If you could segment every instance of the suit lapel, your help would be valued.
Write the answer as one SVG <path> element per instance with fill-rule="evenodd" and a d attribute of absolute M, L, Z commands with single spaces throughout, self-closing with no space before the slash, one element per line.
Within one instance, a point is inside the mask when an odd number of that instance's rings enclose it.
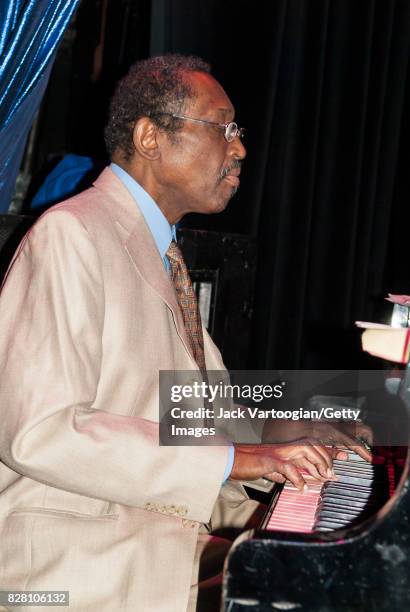
<path fill-rule="evenodd" d="M 145 281 L 159 296 L 167 305 L 171 310 L 178 333 L 183 341 L 191 357 L 192 357 L 189 347 L 189 343 L 186 333 L 181 311 L 177 301 L 175 292 L 171 281 L 165 269 L 151 233 L 143 218 L 144 223 L 138 223 L 125 243 L 125 247 L 130 257 L 141 276 Z"/>
<path fill-rule="evenodd" d="M 136 202 L 124 185 L 110 169 L 106 168 L 94 183 L 95 187 L 103 192 L 107 197 L 102 201 L 110 215 L 122 228 L 121 234 L 123 238 L 124 247 L 141 277 L 158 295 L 167 305 L 172 313 L 177 332 L 197 369 L 196 364 L 189 347 L 189 343 L 186 333 L 182 315 L 172 283 L 168 276 L 153 237 Z"/>

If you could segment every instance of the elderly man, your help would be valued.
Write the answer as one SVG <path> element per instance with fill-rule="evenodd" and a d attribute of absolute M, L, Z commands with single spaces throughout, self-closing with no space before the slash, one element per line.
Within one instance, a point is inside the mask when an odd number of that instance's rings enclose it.
<path fill-rule="evenodd" d="M 324 479 L 328 476 L 332 457 L 320 446 L 258 447 L 167 447 L 158 445 L 158 370 L 223 369 L 221 355 L 200 323 L 185 266 L 175 242 L 174 224 L 189 212 L 209 214 L 222 211 L 239 186 L 239 174 L 245 151 L 231 102 L 202 59 L 168 55 L 136 63 L 119 84 L 112 102 L 105 138 L 112 162 L 89 190 L 52 208 L 38 221 L 20 245 L 4 285 L 0 300 L 0 415 L 0 590 L 70 590 L 70 610 L 108 612 L 116 610 L 178 612 L 195 607 L 199 552 L 207 536 L 198 536 L 202 524 L 208 524 L 220 492 L 244 523 L 254 508 L 238 481 L 268 475 L 278 480 L 288 477 L 300 488 L 304 483 L 299 466 Z M 185 296 L 195 316 L 187 318 Z M 230 516 L 219 507 L 218 516 Z"/>

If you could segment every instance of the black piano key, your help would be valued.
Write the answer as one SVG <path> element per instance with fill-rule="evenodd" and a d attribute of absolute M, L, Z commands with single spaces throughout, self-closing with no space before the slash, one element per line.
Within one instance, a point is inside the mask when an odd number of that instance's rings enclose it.
<path fill-rule="evenodd" d="M 353 462 L 338 460 L 333 460 L 333 466 L 339 467 L 343 469 L 352 469 L 370 471 L 374 471 L 375 467 L 374 465 L 366 462 L 361 463 L 359 462 Z"/>
<path fill-rule="evenodd" d="M 355 485 L 348 483 L 343 483 L 336 486 L 328 487 L 322 494 L 322 499 L 331 496 L 343 498 L 351 498 L 359 500 L 367 499 L 370 497 L 375 500 L 378 499 L 385 498 L 386 494 L 386 487 L 364 487 Z"/>
<path fill-rule="evenodd" d="M 320 516 L 320 521 L 326 520 L 330 520 L 335 521 L 343 525 L 350 523 L 357 515 L 357 514 L 348 513 L 339 511 L 334 512 L 330 512 L 326 510 L 325 511 L 321 511 Z"/>
<path fill-rule="evenodd" d="M 344 504 L 332 503 L 331 501 L 327 501 L 324 503 L 320 504 L 319 509 L 320 511 L 328 509 L 329 510 L 333 510 L 337 511 L 339 510 L 352 513 L 360 513 L 363 509 L 367 507 L 367 504 L 350 504 L 342 503 Z"/>
<path fill-rule="evenodd" d="M 333 520 L 328 519 L 326 520 L 321 520 L 315 525 L 315 529 L 322 528 L 324 527 L 332 530 L 339 529 L 345 526 L 345 523 Z"/>
<path fill-rule="evenodd" d="M 344 465 L 343 467 L 337 466 L 333 466 L 334 473 L 337 474 L 354 474 L 361 475 L 364 477 L 370 478 L 374 478 L 375 472 L 374 474 L 374 470 L 362 469 L 357 469 L 353 466 L 345 467 Z"/>
<path fill-rule="evenodd" d="M 350 497 L 342 498 L 339 496 L 333 496 L 324 498 L 320 503 L 327 501 L 335 506 L 342 505 L 346 504 L 351 507 L 355 507 L 359 508 L 367 505 L 370 495 L 359 498 Z"/>
<path fill-rule="evenodd" d="M 333 531 L 335 530 L 329 527 L 315 527 L 316 531 L 327 532 Z"/>
<path fill-rule="evenodd" d="M 370 488 L 374 480 L 374 478 L 370 475 L 362 474 L 355 472 L 346 473 L 336 472 L 336 479 L 331 482 L 340 483 L 344 483 L 346 478 L 353 478 L 358 479 L 357 483 L 367 488 Z"/>
<path fill-rule="evenodd" d="M 337 486 L 329 485 L 327 491 L 330 493 L 336 492 L 335 493 L 341 492 L 346 495 L 346 497 L 360 500 L 361 499 L 366 499 L 369 495 L 369 490 L 361 489 L 357 488 L 356 490 L 344 488 Z"/>
<path fill-rule="evenodd" d="M 333 470 L 337 478 L 344 475 L 349 476 L 354 476 L 361 477 L 368 480 L 374 480 L 375 476 L 373 472 L 362 470 L 356 470 L 352 468 L 346 469 L 342 469 L 337 467 Z"/>

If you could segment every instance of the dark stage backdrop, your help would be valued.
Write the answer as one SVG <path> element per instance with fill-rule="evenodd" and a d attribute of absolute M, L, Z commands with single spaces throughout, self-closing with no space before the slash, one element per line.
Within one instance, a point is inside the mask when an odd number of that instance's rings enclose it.
<path fill-rule="evenodd" d="M 379 367 L 375 359 L 366 360 L 359 350 L 360 334 L 354 328 L 354 319 L 379 319 L 386 291 L 410 293 L 410 274 L 407 249 L 410 224 L 407 149 L 409 138 L 409 74 L 410 0 L 151 0 L 83 0 L 77 15 L 77 44 L 73 53 L 77 82 L 89 62 L 93 77 L 87 86 L 77 87 L 68 115 L 65 147 L 72 152 L 103 156 L 101 138 L 106 98 L 115 79 L 122 74 L 133 60 L 151 53 L 178 52 L 199 54 L 212 63 L 216 77 L 222 82 L 236 106 L 238 123 L 246 127 L 248 156 L 243 169 L 242 187 L 225 212 L 217 217 L 189 217 L 185 222 L 189 227 L 244 233 L 258 241 L 258 263 L 252 349 L 249 356 L 249 368 L 345 368 L 361 366 Z M 106 20 L 99 18 L 105 9 Z"/>
<path fill-rule="evenodd" d="M 410 292 L 410 268 L 408 263 L 409 195 L 407 152 L 409 137 L 409 73 L 410 1 L 406 0 L 275 0 L 255 2 L 250 0 L 202 1 L 192 3 L 188 1 L 159 2 L 167 13 L 168 28 L 158 51 L 197 52 L 210 60 L 238 109 L 238 121 L 248 128 L 248 159 L 244 165 L 242 190 L 219 219 L 207 219 L 206 226 L 250 233 L 258 240 L 259 264 L 255 297 L 254 342 L 249 364 L 255 367 L 310 368 L 323 367 L 352 367 L 375 363 L 361 358 L 358 333 L 354 328 L 355 319 L 372 320 L 379 317 L 385 291 Z"/>

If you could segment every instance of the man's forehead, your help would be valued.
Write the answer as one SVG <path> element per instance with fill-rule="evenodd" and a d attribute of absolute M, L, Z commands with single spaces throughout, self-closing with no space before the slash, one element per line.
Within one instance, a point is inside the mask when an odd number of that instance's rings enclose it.
<path fill-rule="evenodd" d="M 206 73 L 196 72 L 189 73 L 189 78 L 195 90 L 196 96 L 195 100 L 189 105 L 190 109 L 200 112 L 216 113 L 221 120 L 233 118 L 235 112 L 232 104 L 222 86 L 210 75 Z"/>

